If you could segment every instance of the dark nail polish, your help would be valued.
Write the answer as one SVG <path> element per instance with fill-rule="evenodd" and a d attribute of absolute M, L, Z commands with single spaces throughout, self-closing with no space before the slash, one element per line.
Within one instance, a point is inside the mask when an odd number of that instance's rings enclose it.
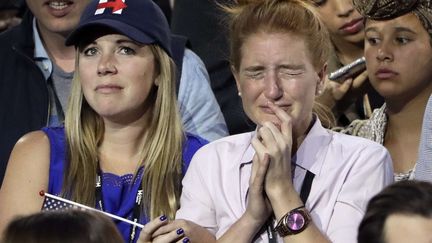
<path fill-rule="evenodd" d="M 179 235 L 182 235 L 184 232 L 185 231 L 181 228 L 180 228 L 175 232 Z"/>
<path fill-rule="evenodd" d="M 185 243 L 189 243 L 190 242 L 189 238 L 184 238 L 182 242 Z"/>
<path fill-rule="evenodd" d="M 160 216 L 160 221 L 164 221 L 168 218 L 164 215 Z"/>

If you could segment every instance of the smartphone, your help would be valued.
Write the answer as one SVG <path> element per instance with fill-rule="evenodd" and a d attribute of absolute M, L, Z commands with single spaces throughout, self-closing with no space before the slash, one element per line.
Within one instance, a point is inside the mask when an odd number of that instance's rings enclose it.
<path fill-rule="evenodd" d="M 366 69 L 365 58 L 366 57 L 361 57 L 353 62 L 344 66 L 339 69 L 335 71 L 330 73 L 328 76 L 329 79 L 340 83 L 351 77 L 356 76 L 354 75 L 358 74 Z"/>

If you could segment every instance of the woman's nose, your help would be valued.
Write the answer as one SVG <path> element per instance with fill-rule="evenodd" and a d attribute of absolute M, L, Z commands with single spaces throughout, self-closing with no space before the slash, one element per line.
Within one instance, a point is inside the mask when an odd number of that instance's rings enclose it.
<path fill-rule="evenodd" d="M 115 58 L 113 54 L 102 54 L 100 59 L 98 65 L 97 69 L 98 75 L 103 75 L 117 73 L 116 63 Z"/>
<path fill-rule="evenodd" d="M 278 78 L 276 74 L 272 74 L 274 75 L 269 75 L 265 83 L 265 96 L 270 100 L 276 100 L 280 99 L 283 95 L 283 91 Z"/>
<path fill-rule="evenodd" d="M 338 17 L 347 17 L 353 13 L 354 12 L 354 8 L 351 0 L 334 0 L 334 10 L 335 10 Z"/>
<path fill-rule="evenodd" d="M 389 47 L 385 44 L 378 48 L 377 53 L 377 60 L 381 62 L 389 62 L 393 60 L 393 56 L 391 52 Z"/>

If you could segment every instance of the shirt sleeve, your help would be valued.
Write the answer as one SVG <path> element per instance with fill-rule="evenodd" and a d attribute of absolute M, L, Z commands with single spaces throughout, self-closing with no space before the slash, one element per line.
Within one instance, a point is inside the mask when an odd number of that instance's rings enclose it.
<path fill-rule="evenodd" d="M 209 76 L 203 62 L 199 58 L 199 57 L 190 50 L 186 49 L 183 60 L 182 73 L 180 82 L 178 98 L 182 120 L 186 131 L 199 136 L 209 141 L 212 141 L 228 135 L 228 130 L 222 113 L 210 85 Z"/>
<path fill-rule="evenodd" d="M 218 228 L 214 206 L 210 189 L 209 181 L 211 181 L 211 167 L 206 161 L 211 160 L 213 156 L 207 146 L 203 146 L 193 157 L 182 183 L 183 188 L 180 200 L 180 207 L 176 214 L 176 219 L 183 219 L 192 221 L 209 230 L 211 233 L 216 234 Z"/>
<path fill-rule="evenodd" d="M 424 115 L 421 137 L 419 148 L 418 163 L 417 161 L 415 172 L 415 179 L 425 181 L 432 182 L 432 96 L 430 96 L 426 108 Z"/>
<path fill-rule="evenodd" d="M 357 242 L 357 233 L 358 227 L 365 213 L 368 201 L 385 187 L 393 182 L 393 171 L 391 158 L 387 150 L 381 146 L 376 146 L 371 148 L 371 146 L 367 146 L 357 154 L 357 156 L 351 159 L 355 161 L 350 171 L 346 176 L 345 180 L 338 196 L 330 221 L 327 234 L 333 243 L 353 243 Z"/>

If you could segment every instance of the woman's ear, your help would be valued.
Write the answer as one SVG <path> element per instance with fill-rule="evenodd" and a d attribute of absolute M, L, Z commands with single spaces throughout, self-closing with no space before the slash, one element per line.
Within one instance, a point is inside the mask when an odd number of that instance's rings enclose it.
<path fill-rule="evenodd" d="M 326 77 L 327 71 L 327 64 L 326 62 L 318 72 L 317 74 L 318 78 L 316 88 L 316 96 L 317 96 L 321 95 L 324 90 Z"/>
<path fill-rule="evenodd" d="M 154 81 L 154 85 L 158 87 L 160 84 L 160 79 L 161 75 L 159 74 L 155 74 Z"/>
<path fill-rule="evenodd" d="M 238 92 L 238 94 L 240 97 L 242 93 L 241 88 L 240 82 L 239 73 L 233 65 L 231 65 L 231 72 L 232 72 L 235 79 Z"/>

